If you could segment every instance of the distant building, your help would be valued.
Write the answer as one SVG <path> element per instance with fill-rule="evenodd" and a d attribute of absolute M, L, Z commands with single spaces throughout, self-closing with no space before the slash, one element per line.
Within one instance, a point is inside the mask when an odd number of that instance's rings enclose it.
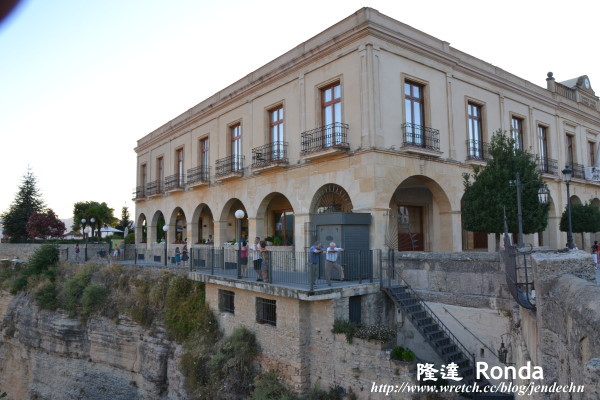
<path fill-rule="evenodd" d="M 567 163 L 573 167 L 572 202 L 591 201 L 600 207 L 597 191 L 600 183 L 585 175 L 585 168 L 596 166 L 600 128 L 600 103 L 586 75 L 560 83 L 549 72 L 545 89 L 461 51 L 440 40 L 366 7 L 318 34 L 141 138 L 137 145 L 137 187 L 134 194 L 137 242 L 157 243 L 166 224 L 169 242 L 198 243 L 212 235 L 217 246 L 236 237 L 235 210 L 244 210 L 243 230 L 246 237 L 279 237 L 282 243 L 304 248 L 319 234 L 319 215 L 334 213 L 369 214 L 368 246 L 383 249 L 387 243 L 401 249 L 413 249 L 406 240 L 409 231 L 417 237 L 414 249 L 428 251 L 455 251 L 492 246 L 486 235 L 461 231 L 462 174 L 486 163 L 488 143 L 493 132 L 500 129 L 512 132 L 519 144 L 540 156 L 540 170 L 550 189 L 552 201 L 547 231 L 525 238 L 529 243 L 560 247 L 566 242 L 566 235 L 559 231 L 559 221 L 567 200 L 561 170 Z M 341 236 L 324 234 L 339 241 Z"/>

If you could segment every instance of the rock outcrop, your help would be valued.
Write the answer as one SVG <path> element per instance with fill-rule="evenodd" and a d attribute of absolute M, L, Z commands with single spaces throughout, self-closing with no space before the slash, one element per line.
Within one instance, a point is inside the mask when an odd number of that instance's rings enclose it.
<path fill-rule="evenodd" d="M 127 315 L 119 315 L 118 320 L 111 320 L 104 317 L 92 317 L 85 324 L 68 317 L 64 311 L 42 311 L 32 299 L 25 295 L 14 296 L 0 291 L 0 390 L 8 392 L 9 399 L 80 399 L 84 400 L 99 399 L 123 400 L 144 399 L 185 399 L 184 380 L 178 369 L 181 347 L 168 339 L 161 326 L 147 330 L 135 323 Z"/>

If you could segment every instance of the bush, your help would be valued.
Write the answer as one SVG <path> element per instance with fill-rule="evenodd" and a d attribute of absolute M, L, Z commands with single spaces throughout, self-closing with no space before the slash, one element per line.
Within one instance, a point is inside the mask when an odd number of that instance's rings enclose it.
<path fill-rule="evenodd" d="M 22 275 L 18 277 L 12 282 L 12 283 L 10 291 L 11 294 L 16 294 L 27 286 L 27 280 L 28 280 L 27 276 Z"/>
<path fill-rule="evenodd" d="M 166 295 L 166 303 L 165 324 L 170 334 L 180 343 L 184 341 L 195 331 L 202 328 L 207 328 L 203 325 L 207 325 L 217 326 L 216 321 L 211 319 L 212 314 L 204 302 L 205 293 L 203 284 L 185 278 L 181 276 L 173 276 L 170 280 Z"/>
<path fill-rule="evenodd" d="M 83 291 L 81 299 L 81 304 L 83 308 L 83 314 L 87 316 L 99 308 L 105 302 L 107 295 L 107 290 L 105 287 L 97 285 L 91 285 L 86 287 Z"/>
<path fill-rule="evenodd" d="M 252 394 L 252 400 L 295 400 L 297 399 L 281 381 L 280 374 L 276 371 L 273 370 L 259 376 L 255 379 L 254 386 L 255 388 Z"/>
<path fill-rule="evenodd" d="M 40 274 L 48 270 L 52 267 L 56 266 L 59 260 L 59 250 L 58 245 L 50 244 L 43 245 L 35 251 L 27 263 L 26 273 L 30 275 Z"/>
<path fill-rule="evenodd" d="M 415 359 L 415 355 L 413 351 L 406 349 L 401 346 L 395 346 L 392 350 L 390 356 L 391 359 L 400 361 L 409 362 L 414 360 Z"/>
<path fill-rule="evenodd" d="M 55 284 L 47 284 L 35 294 L 35 298 L 42 309 L 51 310 L 55 310 L 58 306 L 57 294 L 58 294 Z"/>
<path fill-rule="evenodd" d="M 388 342 L 397 337 L 395 330 L 383 325 L 366 325 L 359 327 L 354 336 L 361 339 L 378 341 L 384 343 Z"/>
<path fill-rule="evenodd" d="M 63 295 L 63 306 L 69 313 L 69 317 L 74 317 L 77 313 L 79 301 L 85 289 L 88 285 L 91 279 L 91 273 L 88 271 L 81 271 L 72 278 L 68 279 L 65 283 Z"/>
<path fill-rule="evenodd" d="M 131 233 L 129 233 L 125 238 L 125 244 L 135 244 L 135 233 L 133 232 Z"/>
<path fill-rule="evenodd" d="M 358 328 L 356 324 L 350 321 L 336 319 L 333 326 L 332 333 L 341 333 L 345 334 L 348 343 L 352 343 L 352 340 Z"/>

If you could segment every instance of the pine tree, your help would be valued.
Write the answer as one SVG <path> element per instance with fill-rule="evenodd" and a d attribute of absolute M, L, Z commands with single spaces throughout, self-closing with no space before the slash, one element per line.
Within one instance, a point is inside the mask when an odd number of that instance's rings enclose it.
<path fill-rule="evenodd" d="M 116 229 L 123 230 L 124 232 L 125 228 L 130 228 L 132 223 L 132 221 L 128 218 L 130 217 L 128 209 L 125 205 L 122 209 L 121 219 L 116 227 Z"/>
<path fill-rule="evenodd" d="M 36 212 L 40 212 L 44 211 L 45 206 L 38 188 L 36 178 L 30 169 L 28 169 L 22 180 L 21 184 L 13 202 L 7 211 L 3 213 L 0 217 L 3 221 L 5 234 L 10 237 L 10 242 L 19 242 L 24 241 L 28 238 L 27 227 L 27 223 L 31 215 Z"/>
<path fill-rule="evenodd" d="M 463 228 L 469 231 L 491 233 L 496 233 L 498 247 L 500 234 L 504 231 L 503 218 L 505 209 L 507 217 L 509 232 L 518 232 L 517 191 L 515 180 L 518 171 L 522 183 L 521 187 L 523 234 L 529 234 L 542 231 L 546 228 L 549 209 L 549 204 L 540 204 L 538 197 L 540 186 L 544 184 L 538 171 L 537 164 L 534 156 L 524 150 L 517 148 L 514 139 L 505 132 L 498 131 L 493 135 L 489 150 L 491 158 L 485 167 L 475 166 L 473 174 L 463 174 L 465 191 L 462 201 L 462 216 Z"/>

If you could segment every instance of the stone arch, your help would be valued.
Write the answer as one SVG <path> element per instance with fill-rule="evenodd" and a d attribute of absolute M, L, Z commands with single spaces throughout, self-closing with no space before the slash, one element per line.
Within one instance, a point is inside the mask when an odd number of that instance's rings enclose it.
<path fill-rule="evenodd" d="M 290 201 L 286 196 L 279 192 L 272 192 L 266 196 L 261 202 L 257 210 L 256 221 L 256 236 L 263 237 L 271 236 L 278 242 L 277 238 L 281 238 L 281 244 L 290 245 L 294 245 L 294 232 L 295 224 L 293 207 Z"/>
<path fill-rule="evenodd" d="M 453 224 L 450 200 L 443 188 L 435 181 L 427 176 L 419 175 L 413 175 L 403 180 L 396 188 L 389 201 L 390 215 L 386 237 L 389 247 L 405 250 L 413 249 L 425 251 L 452 251 L 455 238 L 452 230 Z"/>
<path fill-rule="evenodd" d="M 168 223 L 169 227 L 168 236 L 171 243 L 180 242 L 182 243 L 187 241 L 187 221 L 186 216 L 184 212 L 181 207 L 176 207 L 171 214 L 171 216 Z"/>
<path fill-rule="evenodd" d="M 191 220 L 188 225 L 191 225 L 191 231 L 192 243 L 203 243 L 207 241 L 211 238 L 214 240 L 214 219 L 212 211 L 208 205 L 204 203 L 200 203 L 195 209 Z"/>
<path fill-rule="evenodd" d="M 241 222 L 242 237 L 248 238 L 248 215 L 247 210 L 242 201 L 237 198 L 230 198 L 225 204 L 220 214 L 219 227 L 215 234 L 215 239 L 217 243 L 222 244 L 232 239 L 237 239 L 237 227 L 238 221 L 235 217 L 234 213 L 238 210 L 244 211 L 245 215 Z"/>
<path fill-rule="evenodd" d="M 166 220 L 162 211 L 158 210 L 154 214 L 150 225 L 148 228 L 148 239 L 149 243 L 160 242 L 165 236 L 165 232 L 163 231 L 163 227 L 166 223 Z"/>
<path fill-rule="evenodd" d="M 135 223 L 135 243 L 148 243 L 148 224 L 147 219 L 144 213 L 141 213 L 138 217 Z"/>
<path fill-rule="evenodd" d="M 340 185 L 333 183 L 329 183 L 320 187 L 315 193 L 311 202 L 310 209 L 310 213 L 317 214 L 332 212 L 352 212 L 353 208 L 351 199 L 347 191 Z"/>

